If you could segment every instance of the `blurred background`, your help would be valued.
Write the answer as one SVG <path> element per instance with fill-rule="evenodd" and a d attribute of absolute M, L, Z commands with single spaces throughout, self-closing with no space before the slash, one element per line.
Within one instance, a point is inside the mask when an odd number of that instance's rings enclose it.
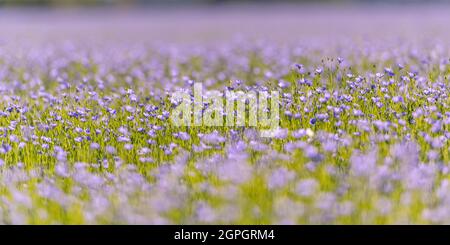
<path fill-rule="evenodd" d="M 0 0 L 0 4 L 3 6 L 50 6 L 54 7 L 69 6 L 130 6 L 173 5 L 182 5 L 205 4 L 210 5 L 221 4 L 250 3 L 254 4 L 297 3 L 322 3 L 320 4 L 329 3 L 353 4 L 357 3 L 370 4 L 378 3 L 387 4 L 397 4 L 414 3 L 416 4 L 445 3 L 450 1 L 444 0 Z"/>
<path fill-rule="evenodd" d="M 264 0 L 255 1 L 220 0 L 0 0 L 0 44 L 6 40 L 56 40 L 61 39 L 85 41 L 89 39 L 135 41 L 158 41 L 175 43 L 184 42 L 196 43 L 200 42 L 225 41 L 238 37 L 273 40 L 286 42 L 290 41 L 319 39 L 331 41 L 342 38 L 370 38 L 374 39 L 395 38 L 429 38 L 449 40 L 448 23 L 450 23 L 450 1 L 442 0 Z"/>

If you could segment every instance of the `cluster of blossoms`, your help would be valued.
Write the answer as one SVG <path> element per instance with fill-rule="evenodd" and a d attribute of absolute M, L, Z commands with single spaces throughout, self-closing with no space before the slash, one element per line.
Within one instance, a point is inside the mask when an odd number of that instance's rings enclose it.
<path fill-rule="evenodd" d="M 0 49 L 0 224 L 73 224 L 84 223 L 195 224 L 228 223 L 251 224 L 450 223 L 450 102 L 449 97 L 450 47 L 437 42 L 421 42 L 395 41 L 382 43 L 343 41 L 336 45 L 302 42 L 285 45 L 240 40 L 208 45 L 165 45 L 151 44 L 59 42 Z M 189 91 L 195 82 L 201 82 L 205 88 L 227 91 L 278 91 L 280 95 L 280 128 L 273 138 L 261 138 L 257 127 L 247 126 L 223 127 L 175 127 L 169 122 L 171 111 L 176 105 L 171 99 L 171 94 L 181 89 Z"/>

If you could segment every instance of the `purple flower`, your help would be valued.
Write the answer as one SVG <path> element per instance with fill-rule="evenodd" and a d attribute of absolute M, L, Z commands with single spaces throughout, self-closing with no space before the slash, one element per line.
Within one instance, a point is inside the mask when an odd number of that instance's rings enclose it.
<path fill-rule="evenodd" d="M 315 179 L 309 178 L 310 179 L 305 179 L 300 181 L 296 186 L 296 193 L 299 195 L 303 197 L 309 197 L 313 195 L 318 191 L 319 185 Z"/>

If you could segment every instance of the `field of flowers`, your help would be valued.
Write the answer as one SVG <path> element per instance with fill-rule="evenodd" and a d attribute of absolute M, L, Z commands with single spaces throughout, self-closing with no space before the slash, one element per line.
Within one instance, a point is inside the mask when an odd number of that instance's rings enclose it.
<path fill-rule="evenodd" d="M 450 223 L 450 99 L 450 45 L 431 39 L 424 40 L 395 39 L 385 42 L 376 42 L 370 39 L 343 38 L 331 41 L 323 37 L 314 40 L 284 43 L 240 38 L 202 44 L 171 45 L 156 42 L 122 43 L 105 38 L 100 42 L 61 41 L 43 42 L 22 39 L 20 43 L 0 42 L 0 224 L 334 224 L 371 224 Z M 276 90 L 280 92 L 280 128 L 274 138 L 261 138 L 257 127 L 174 127 L 169 119 L 173 106 L 170 96 L 180 88 L 191 89 L 194 82 L 202 83 L 205 89 L 252 91 Z"/>

